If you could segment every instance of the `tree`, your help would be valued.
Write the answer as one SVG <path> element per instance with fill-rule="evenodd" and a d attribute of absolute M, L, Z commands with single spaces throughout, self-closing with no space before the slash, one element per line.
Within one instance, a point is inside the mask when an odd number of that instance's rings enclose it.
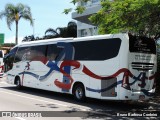
<path fill-rule="evenodd" d="M 77 25 L 74 21 L 70 21 L 67 26 L 67 36 L 70 37 L 77 37 Z"/>
<path fill-rule="evenodd" d="M 31 41 L 35 41 L 36 40 L 34 36 L 35 35 L 28 35 L 30 36 L 25 36 L 22 41 L 23 42 Z"/>
<path fill-rule="evenodd" d="M 58 27 L 55 29 L 50 28 L 45 31 L 45 35 L 44 38 L 48 39 L 51 38 L 64 37 L 64 38 L 67 37 L 77 37 L 77 25 L 74 21 L 70 21 L 70 23 L 69 21 L 67 27 Z"/>
<path fill-rule="evenodd" d="M 84 6 L 77 6 L 75 10 L 78 12 L 76 13 L 82 14 L 84 12 L 85 8 Z M 79 2 L 87 2 L 92 0 L 73 0 L 69 3 L 75 4 L 74 5 Z M 67 14 L 72 11 L 72 8 L 68 8 L 63 10 L 65 11 L 63 13 Z"/>
<path fill-rule="evenodd" d="M 59 35 L 56 30 L 52 29 L 53 28 L 49 28 L 45 31 L 45 36 L 43 37 L 47 39 L 51 38 L 55 38 L 59 37 Z"/>
<path fill-rule="evenodd" d="M 95 14 L 90 17 L 91 22 L 96 25 L 98 26 L 100 35 L 101 34 L 111 33 L 124 32 L 130 32 L 135 33 L 141 35 L 145 35 L 150 37 L 154 37 L 156 39 L 160 37 L 160 0 L 101 0 L 101 4 L 102 8 Z M 72 0 L 71 3 L 75 4 L 78 2 L 86 2 L 91 0 Z M 86 9 L 83 7 L 82 7 L 74 9 L 79 13 L 84 13 L 82 12 Z M 64 12 L 65 13 L 67 14 L 72 9 L 65 9 Z"/>
<path fill-rule="evenodd" d="M 16 25 L 16 35 L 15 42 L 17 45 L 18 41 L 18 27 L 19 21 L 21 18 L 29 21 L 31 25 L 33 25 L 33 21 L 31 13 L 30 7 L 27 6 L 20 3 L 16 5 L 16 6 L 12 4 L 6 4 L 5 9 L 5 10 L 0 13 L 0 18 L 5 17 L 6 19 L 7 24 L 10 30 L 11 30 L 11 26 L 14 21 Z"/>
<path fill-rule="evenodd" d="M 102 9 L 98 11 L 98 13 L 92 16 L 90 19 L 93 23 L 98 25 L 99 27 L 99 32 L 103 34 L 106 33 L 115 33 L 125 31 L 147 36 L 152 37 L 152 35 L 156 39 L 160 37 L 160 8 L 159 3 L 160 5 L 160 0 L 115 0 L 112 2 L 109 1 L 111 0 L 102 0 L 101 5 L 102 5 Z"/>
<path fill-rule="evenodd" d="M 56 28 L 56 30 L 59 35 L 59 37 L 64 37 L 62 38 L 68 37 L 67 34 L 67 27 L 60 27 Z"/>

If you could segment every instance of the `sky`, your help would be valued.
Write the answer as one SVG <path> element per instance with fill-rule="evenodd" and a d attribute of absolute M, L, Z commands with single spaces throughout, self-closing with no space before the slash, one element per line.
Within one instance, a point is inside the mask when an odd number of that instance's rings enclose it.
<path fill-rule="evenodd" d="M 26 36 L 33 35 L 34 32 L 34 35 L 40 37 L 44 36 L 45 31 L 49 28 L 51 28 L 55 29 L 58 27 L 66 27 L 69 21 L 73 21 L 71 14 L 71 13 L 67 15 L 63 13 L 63 10 L 66 8 L 74 8 L 75 6 L 69 2 L 71 2 L 71 0 L 1 0 L 0 5 L 0 12 L 3 11 L 4 11 L 5 6 L 7 3 L 11 3 L 15 5 L 18 3 L 21 3 L 27 5 L 31 8 L 32 17 L 34 20 L 34 27 L 31 26 L 29 21 L 26 21 L 22 19 L 20 19 L 19 24 L 19 31 L 18 36 L 19 40 L 18 43 L 21 43 L 21 40 Z M 11 26 L 11 30 L 10 31 L 7 25 L 6 20 L 7 19 L 3 18 L 1 19 L 0 20 L 0 33 L 4 33 L 5 34 L 5 38 L 4 42 L 7 43 L 15 43 L 15 24 L 14 22 Z"/>

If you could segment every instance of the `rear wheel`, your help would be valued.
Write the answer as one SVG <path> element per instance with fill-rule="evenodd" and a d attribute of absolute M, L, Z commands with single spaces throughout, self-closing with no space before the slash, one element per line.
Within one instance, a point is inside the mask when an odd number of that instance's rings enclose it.
<path fill-rule="evenodd" d="M 21 82 L 19 77 L 17 77 L 15 82 L 17 89 L 21 89 L 22 87 Z"/>
<path fill-rule="evenodd" d="M 74 98 L 78 101 L 82 101 L 80 102 L 85 101 L 85 97 L 86 99 L 85 94 L 85 90 L 83 85 L 82 84 L 78 84 L 73 88 L 73 92 Z"/>

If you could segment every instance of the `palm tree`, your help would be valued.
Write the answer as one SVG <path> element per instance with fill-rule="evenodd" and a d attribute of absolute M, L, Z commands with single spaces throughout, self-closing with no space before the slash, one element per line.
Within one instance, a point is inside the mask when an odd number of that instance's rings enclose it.
<path fill-rule="evenodd" d="M 47 39 L 61 37 L 67 37 L 67 27 L 59 27 L 55 29 L 49 28 L 45 31 L 45 34 L 44 39 Z"/>
<path fill-rule="evenodd" d="M 18 41 L 18 24 L 20 19 L 22 18 L 29 21 L 31 25 L 33 25 L 33 21 L 30 8 L 29 6 L 21 4 L 21 3 L 17 4 L 16 6 L 12 4 L 6 4 L 5 9 L 5 10 L 0 13 L 0 18 L 5 17 L 6 19 L 7 24 L 10 30 L 11 30 L 11 25 L 14 21 L 16 25 L 16 37 L 15 41 L 17 45 Z"/>
<path fill-rule="evenodd" d="M 69 21 L 67 27 L 59 27 L 55 29 L 49 28 L 45 31 L 45 34 L 44 39 L 54 38 L 59 37 L 77 37 L 77 25 L 74 21 L 70 21 L 70 23 Z"/>
<path fill-rule="evenodd" d="M 45 35 L 44 38 L 46 39 L 55 38 L 59 37 L 59 35 L 56 30 L 52 29 L 53 28 L 49 28 L 45 31 Z"/>
<path fill-rule="evenodd" d="M 59 36 L 64 38 L 67 37 L 67 27 L 60 27 L 56 28 L 56 30 L 59 35 Z"/>
<path fill-rule="evenodd" d="M 70 21 L 69 23 L 68 21 L 67 32 L 67 37 L 77 37 L 77 25 L 74 21 Z"/>
<path fill-rule="evenodd" d="M 22 41 L 22 42 L 35 41 L 36 40 L 34 36 L 35 35 L 31 35 L 29 36 L 25 36 Z"/>

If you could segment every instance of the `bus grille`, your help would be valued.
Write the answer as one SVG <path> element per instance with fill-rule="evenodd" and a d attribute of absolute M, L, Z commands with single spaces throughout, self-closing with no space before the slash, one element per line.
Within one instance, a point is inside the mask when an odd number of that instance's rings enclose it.
<path fill-rule="evenodd" d="M 132 64 L 132 69 L 141 70 L 152 70 L 154 66 L 154 63 L 146 63 L 136 62 L 132 62 L 131 66 Z"/>

